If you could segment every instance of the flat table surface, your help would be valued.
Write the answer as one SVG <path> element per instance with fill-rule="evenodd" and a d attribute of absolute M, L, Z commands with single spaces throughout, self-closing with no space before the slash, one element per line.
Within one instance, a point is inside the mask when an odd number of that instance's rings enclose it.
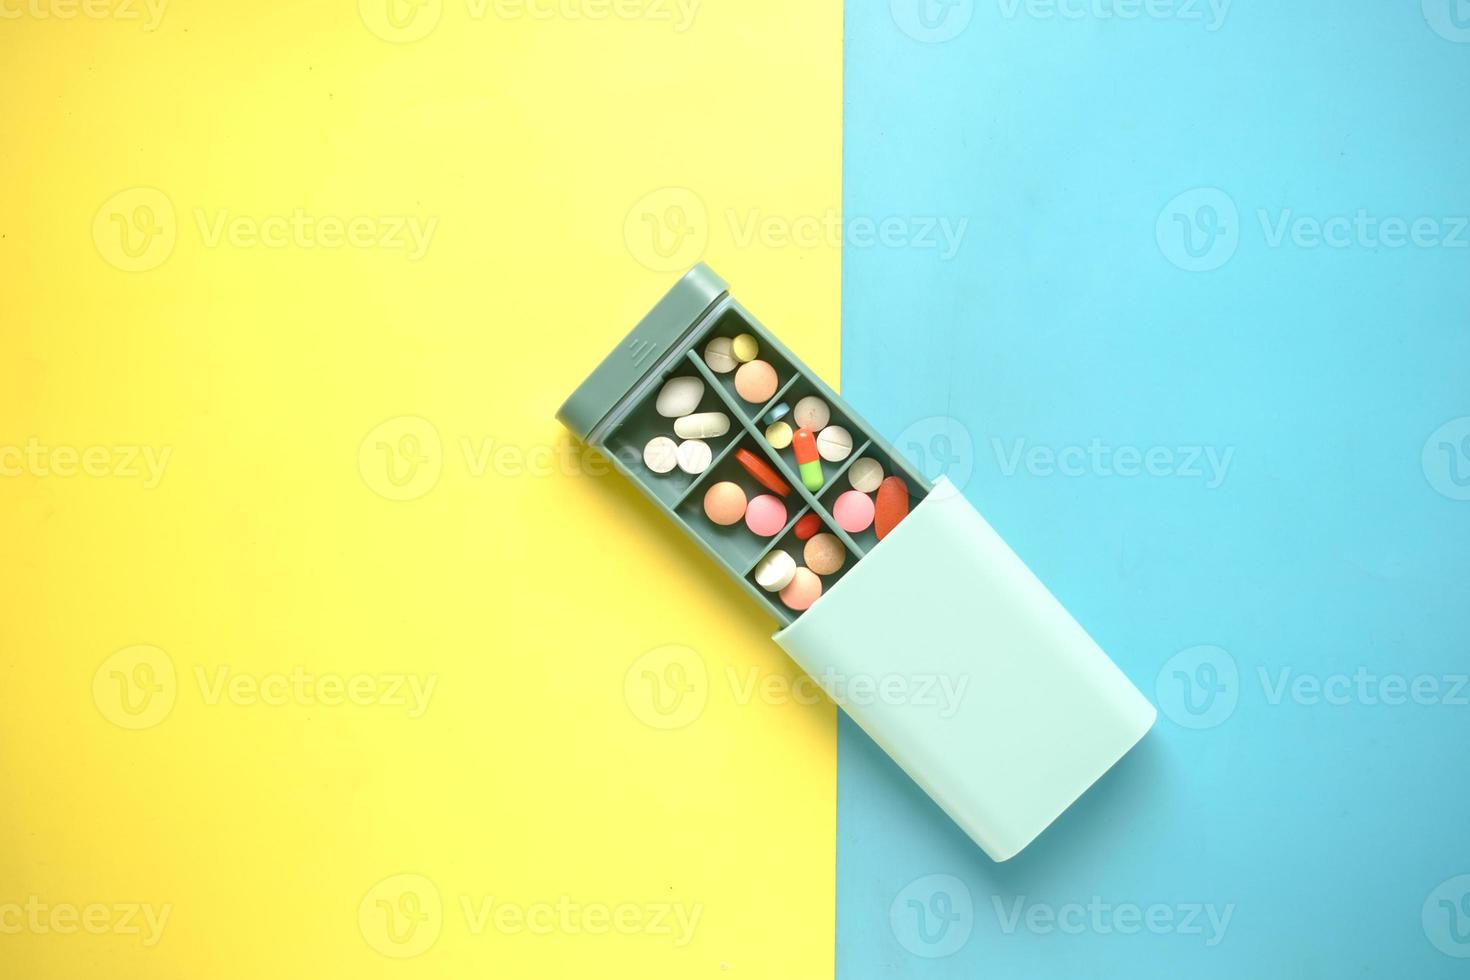
<path fill-rule="evenodd" d="M 931 474 L 944 469 L 1161 711 L 1154 733 L 1027 851 L 1007 864 L 991 863 L 847 720 L 839 731 L 837 975 L 842 980 L 876 977 L 1463 976 L 1470 963 L 1470 832 L 1465 761 L 1470 744 L 1470 384 L 1470 183 L 1466 183 L 1470 20 L 1463 4 L 1168 4 L 849 4 L 846 25 L 843 395 Z M 890 236 L 859 239 L 852 228 L 887 224 Z"/>

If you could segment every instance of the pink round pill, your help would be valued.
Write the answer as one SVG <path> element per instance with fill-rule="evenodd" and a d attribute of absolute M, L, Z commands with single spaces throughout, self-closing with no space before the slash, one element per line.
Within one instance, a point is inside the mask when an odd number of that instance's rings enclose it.
<path fill-rule="evenodd" d="M 804 567 L 799 567 L 790 583 L 778 594 L 784 605 L 793 610 L 801 611 L 810 607 L 822 594 L 822 581 L 814 572 Z"/>
<path fill-rule="evenodd" d="M 872 497 L 865 493 L 855 490 L 850 490 L 839 495 L 833 506 L 833 515 L 840 528 L 849 533 L 859 533 L 870 527 L 873 522 L 875 514 L 875 505 Z"/>
<path fill-rule="evenodd" d="M 762 537 L 772 537 L 779 533 L 787 522 L 787 509 L 779 498 L 768 494 L 757 496 L 750 500 L 745 513 L 745 522 L 751 532 Z"/>

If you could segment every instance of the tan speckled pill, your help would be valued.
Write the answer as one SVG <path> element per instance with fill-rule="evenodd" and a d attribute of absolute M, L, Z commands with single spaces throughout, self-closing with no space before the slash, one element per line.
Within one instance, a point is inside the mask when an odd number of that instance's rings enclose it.
<path fill-rule="evenodd" d="M 834 574 L 842 568 L 845 560 L 845 549 L 841 542 L 834 534 L 823 532 L 815 535 L 807 541 L 804 547 L 803 555 L 806 566 L 819 575 L 827 575 Z"/>

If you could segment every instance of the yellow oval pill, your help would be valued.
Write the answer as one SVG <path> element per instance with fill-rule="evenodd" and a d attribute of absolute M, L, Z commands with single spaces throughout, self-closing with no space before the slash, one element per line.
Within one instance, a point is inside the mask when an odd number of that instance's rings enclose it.
<path fill-rule="evenodd" d="M 794 433 L 790 425 L 783 421 L 778 421 L 767 427 L 765 431 L 765 436 L 769 445 L 778 450 L 785 449 L 791 445 Z"/>

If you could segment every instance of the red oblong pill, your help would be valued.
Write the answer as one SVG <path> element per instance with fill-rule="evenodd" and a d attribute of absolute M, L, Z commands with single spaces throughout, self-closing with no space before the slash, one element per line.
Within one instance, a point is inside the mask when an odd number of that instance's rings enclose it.
<path fill-rule="evenodd" d="M 742 447 L 735 450 L 735 458 L 750 476 L 766 488 L 783 497 L 790 495 L 791 487 L 767 462 L 748 449 Z"/>
<path fill-rule="evenodd" d="M 874 530 L 877 538 L 881 540 L 909 513 L 909 494 L 907 486 L 903 479 L 897 476 L 890 476 L 883 480 L 877 491 L 874 521 Z"/>
<path fill-rule="evenodd" d="M 809 512 L 800 518 L 794 526 L 794 531 L 797 538 L 803 541 L 810 539 L 822 528 L 821 518 L 815 513 Z"/>

